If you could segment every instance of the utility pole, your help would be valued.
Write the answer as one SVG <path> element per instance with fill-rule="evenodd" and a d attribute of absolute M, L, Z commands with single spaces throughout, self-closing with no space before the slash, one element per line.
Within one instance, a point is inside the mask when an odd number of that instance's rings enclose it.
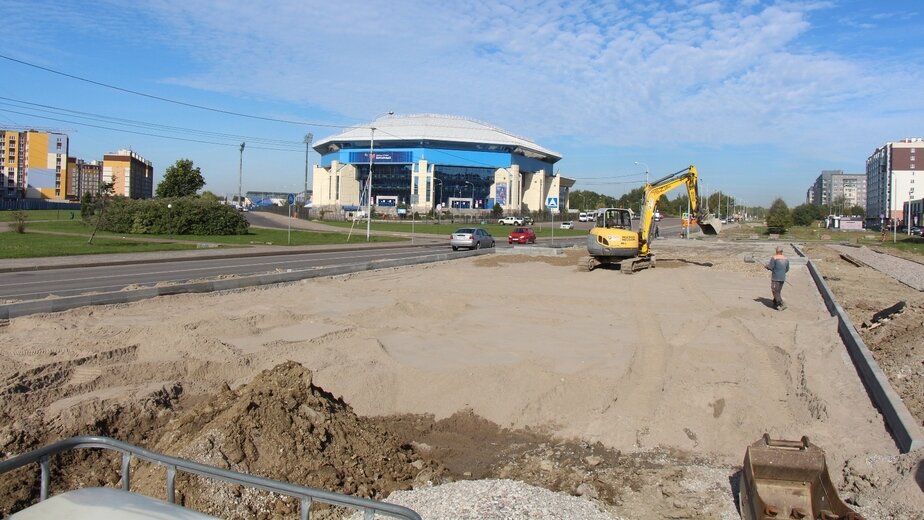
<path fill-rule="evenodd" d="M 307 205 L 308 199 L 308 186 L 309 164 L 309 154 L 310 146 L 313 140 L 313 134 L 309 132 L 304 138 L 304 141 L 306 145 L 305 168 L 304 193 L 304 199 L 305 205 Z"/>
<path fill-rule="evenodd" d="M 366 237 L 368 243 L 370 241 L 371 231 L 371 218 L 372 196 L 372 183 L 373 169 L 374 147 L 374 133 L 376 128 L 373 126 L 370 128 L 371 132 L 370 140 L 369 163 L 368 181 L 367 206 L 367 224 Z"/>
<path fill-rule="evenodd" d="M 238 205 L 239 209 L 243 209 L 242 186 L 242 172 L 243 152 L 245 148 L 245 142 L 242 142 L 240 146 L 240 151 L 239 174 L 239 184 L 238 201 Z"/>

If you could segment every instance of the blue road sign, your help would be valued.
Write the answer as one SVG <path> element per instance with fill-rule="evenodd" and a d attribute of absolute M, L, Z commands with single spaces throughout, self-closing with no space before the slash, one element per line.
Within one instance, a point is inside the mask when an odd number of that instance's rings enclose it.
<path fill-rule="evenodd" d="M 294 204 L 295 200 L 295 195 L 290 193 L 287 197 L 287 203 L 290 205 Z"/>
<path fill-rule="evenodd" d="M 551 209 L 555 209 L 558 208 L 558 198 L 556 197 L 548 197 L 547 200 L 547 207 Z"/>

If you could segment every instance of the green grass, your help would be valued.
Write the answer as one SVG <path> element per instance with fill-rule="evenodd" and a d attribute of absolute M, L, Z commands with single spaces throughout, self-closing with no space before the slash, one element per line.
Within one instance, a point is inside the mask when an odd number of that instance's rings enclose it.
<path fill-rule="evenodd" d="M 811 241 L 815 240 L 837 242 L 848 241 L 852 242 L 872 234 L 868 231 L 840 230 L 820 228 L 816 226 L 793 226 L 778 237 L 783 240 Z M 721 235 L 732 238 L 747 238 L 753 235 L 763 238 L 768 238 L 767 226 L 752 224 L 746 224 L 733 228 L 723 228 Z"/>
<path fill-rule="evenodd" d="M 456 230 L 463 227 L 479 227 L 485 229 L 494 237 L 506 237 L 516 226 L 505 226 L 494 223 L 482 225 L 478 222 L 472 223 L 467 223 L 460 221 L 453 223 L 443 220 L 441 224 L 434 221 L 418 221 L 413 226 L 413 232 L 419 234 L 449 235 Z M 373 221 L 371 225 L 371 231 L 382 231 L 408 233 L 412 233 L 412 222 L 379 222 Z M 587 235 L 588 231 L 579 229 L 566 230 L 558 228 L 561 223 L 557 221 L 554 226 L 554 235 L 558 237 Z M 531 225 L 538 237 L 551 237 L 553 231 L 549 223 Z M 354 224 L 348 221 L 317 221 L 320 223 L 336 227 L 349 228 Z M 358 230 L 364 233 L 366 228 L 366 221 L 355 223 L 354 232 Z"/>
<path fill-rule="evenodd" d="M 140 252 L 182 250 L 195 249 L 195 244 L 183 243 L 162 243 L 133 241 L 107 237 L 96 237 L 93 244 L 87 244 L 87 236 L 73 235 L 50 235 L 26 232 L 22 234 L 11 231 L 0 233 L 0 258 L 8 259 L 112 253 L 135 253 Z"/>
<path fill-rule="evenodd" d="M 910 237 L 902 233 L 895 234 L 896 242 L 893 243 L 893 234 L 887 231 L 884 242 L 881 238 L 881 233 L 875 233 L 875 238 L 871 239 L 864 238 L 857 241 L 858 244 L 865 245 L 869 247 L 876 247 L 892 249 L 915 255 L 920 255 L 924 256 L 924 240 L 920 237 Z"/>
<path fill-rule="evenodd" d="M 42 220 L 70 220 L 73 213 L 73 220 L 79 220 L 81 217 L 79 209 L 77 210 L 29 210 L 23 211 L 27 216 L 27 223 Z M 0 212 L 0 222 L 11 222 L 14 220 L 13 216 L 14 210 L 4 210 Z"/>
<path fill-rule="evenodd" d="M 0 258 L 15 258 L 129 252 L 183 250 L 195 248 L 197 243 L 207 242 L 231 246 L 268 245 L 289 245 L 287 230 L 252 228 L 247 235 L 213 236 L 189 235 L 138 235 L 98 232 L 93 245 L 85 244 L 93 228 L 80 221 L 50 221 L 46 222 L 27 222 L 25 235 L 12 232 L 0 234 L 3 238 Z M 348 241 L 348 235 L 343 233 L 324 233 L 292 230 L 291 235 L 291 245 L 295 246 L 358 243 L 366 242 L 365 235 L 357 230 Z M 404 240 L 398 237 L 372 236 L 371 242 L 388 242 Z M 62 234 L 37 233 L 29 231 L 39 231 Z M 87 247 L 77 247 L 84 243 Z"/>

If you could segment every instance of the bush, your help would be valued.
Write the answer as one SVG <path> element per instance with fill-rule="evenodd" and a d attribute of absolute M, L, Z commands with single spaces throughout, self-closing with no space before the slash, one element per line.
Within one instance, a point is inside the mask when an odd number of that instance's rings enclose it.
<path fill-rule="evenodd" d="M 26 221 L 28 217 L 26 213 L 22 211 L 17 210 L 12 213 L 13 223 L 13 230 L 17 233 L 25 233 L 26 227 Z"/>
<path fill-rule="evenodd" d="M 115 233 L 138 234 L 214 235 L 242 235 L 248 232 L 249 224 L 242 214 L 233 206 L 221 204 L 215 201 L 193 197 L 183 197 L 164 199 L 154 199 L 134 200 L 123 197 L 116 197 L 111 200 L 106 212 L 106 217 L 100 228 Z"/>

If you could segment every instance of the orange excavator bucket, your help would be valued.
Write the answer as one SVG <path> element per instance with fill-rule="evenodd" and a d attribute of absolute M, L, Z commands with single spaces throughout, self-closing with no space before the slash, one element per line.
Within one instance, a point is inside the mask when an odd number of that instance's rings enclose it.
<path fill-rule="evenodd" d="M 741 515 L 744 520 L 770 520 L 793 519 L 828 520 L 864 520 L 861 516 L 848 507 L 839 497 L 829 475 L 823 450 L 809 442 L 804 435 L 800 441 L 771 440 L 767 433 L 761 438 L 747 448 L 739 488 L 739 503 Z"/>

